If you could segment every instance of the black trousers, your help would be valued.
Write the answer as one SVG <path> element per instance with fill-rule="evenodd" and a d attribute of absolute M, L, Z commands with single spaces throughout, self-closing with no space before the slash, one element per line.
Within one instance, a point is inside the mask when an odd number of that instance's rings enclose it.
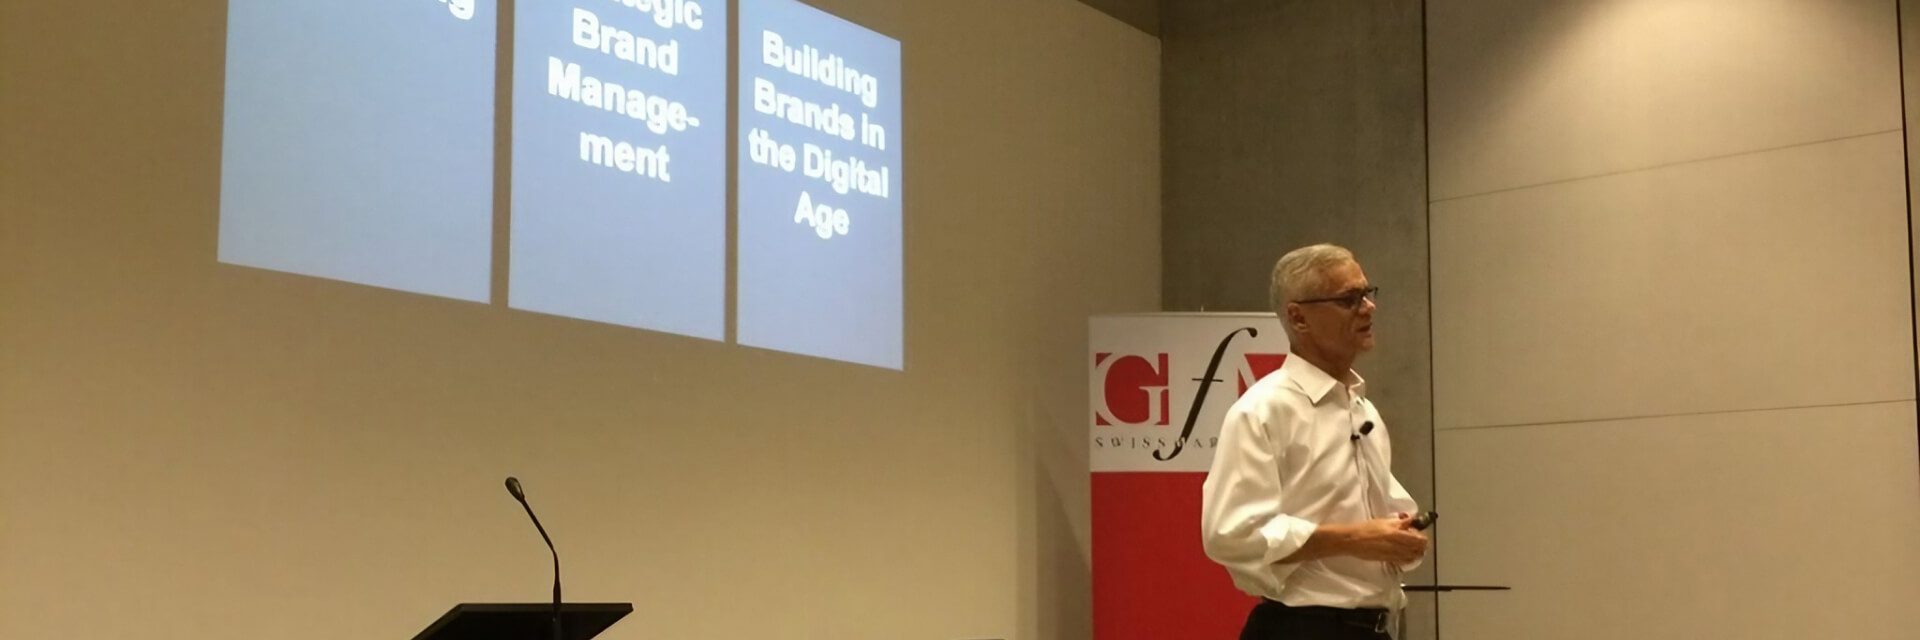
<path fill-rule="evenodd" d="M 1239 640 L 1390 640 L 1384 610 L 1354 610 L 1319 607 L 1292 607 L 1270 600 L 1264 600 L 1251 611 L 1240 635 Z"/>

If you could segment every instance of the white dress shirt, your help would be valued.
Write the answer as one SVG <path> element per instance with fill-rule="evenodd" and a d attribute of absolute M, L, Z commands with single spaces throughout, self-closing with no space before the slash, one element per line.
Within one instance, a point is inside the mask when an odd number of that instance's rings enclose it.
<path fill-rule="evenodd" d="M 1293 606 L 1370 607 L 1403 608 L 1405 601 L 1399 574 L 1418 565 L 1420 561 L 1401 566 L 1340 555 L 1291 565 L 1277 562 L 1301 548 L 1319 524 L 1351 523 L 1415 512 L 1418 505 L 1391 473 L 1391 448 L 1385 424 L 1365 394 L 1365 382 L 1347 386 L 1299 356 L 1291 356 L 1279 369 L 1253 385 L 1228 411 L 1202 497 L 1203 538 L 1206 555 L 1226 568 L 1238 588 L 1247 593 Z M 1368 421 L 1374 426 L 1366 436 L 1359 435 Z"/>

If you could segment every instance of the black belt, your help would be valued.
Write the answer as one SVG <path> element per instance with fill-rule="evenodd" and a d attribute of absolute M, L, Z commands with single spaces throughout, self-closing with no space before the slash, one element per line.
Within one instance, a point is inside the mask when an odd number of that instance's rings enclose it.
<path fill-rule="evenodd" d="M 1352 609 L 1322 606 L 1292 606 L 1269 599 L 1263 599 L 1261 607 L 1282 612 L 1287 615 L 1298 615 L 1327 618 L 1332 618 L 1346 625 L 1371 629 L 1383 633 L 1389 628 L 1390 612 L 1382 608 L 1362 608 Z"/>

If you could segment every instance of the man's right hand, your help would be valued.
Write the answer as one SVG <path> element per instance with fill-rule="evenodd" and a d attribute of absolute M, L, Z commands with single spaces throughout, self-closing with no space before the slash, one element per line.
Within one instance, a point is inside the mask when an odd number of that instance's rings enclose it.
<path fill-rule="evenodd" d="M 1407 564 L 1423 557 L 1429 543 L 1424 534 L 1412 527 L 1412 519 L 1403 515 L 1401 517 L 1377 519 L 1358 524 L 1351 542 L 1350 554 L 1361 559 L 1399 564 Z"/>
<path fill-rule="evenodd" d="M 1300 549 L 1278 562 L 1283 563 L 1300 563 L 1332 556 L 1344 555 L 1372 561 L 1389 562 L 1402 565 L 1421 559 L 1429 543 L 1424 533 L 1412 527 L 1412 518 L 1404 513 L 1395 518 L 1386 518 L 1362 522 L 1318 525 L 1313 534 Z"/>

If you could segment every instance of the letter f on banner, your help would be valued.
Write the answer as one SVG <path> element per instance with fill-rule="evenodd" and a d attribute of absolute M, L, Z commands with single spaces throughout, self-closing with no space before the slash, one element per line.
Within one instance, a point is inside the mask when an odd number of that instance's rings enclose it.
<path fill-rule="evenodd" d="M 1222 382 L 1215 377 L 1227 348 L 1238 334 L 1244 330 L 1251 337 L 1258 337 L 1258 330 L 1252 327 L 1242 327 L 1227 334 L 1216 347 L 1211 357 L 1205 374 L 1194 380 L 1200 383 L 1190 404 L 1190 409 L 1179 438 L 1175 442 L 1170 453 L 1158 449 L 1152 454 L 1156 460 L 1167 461 L 1180 454 L 1193 431 L 1198 417 L 1213 382 Z"/>

